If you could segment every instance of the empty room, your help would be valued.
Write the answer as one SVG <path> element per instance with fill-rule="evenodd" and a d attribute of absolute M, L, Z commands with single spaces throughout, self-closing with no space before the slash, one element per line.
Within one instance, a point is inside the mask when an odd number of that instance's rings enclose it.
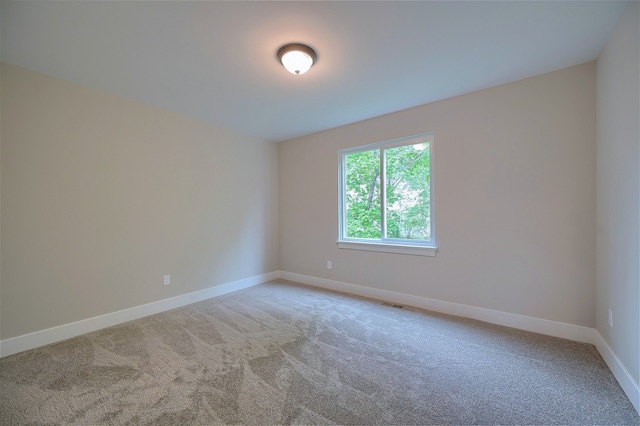
<path fill-rule="evenodd" d="M 511 424 L 640 425 L 640 1 L 0 1 L 0 424 L 153 425 L 274 424 Z"/>

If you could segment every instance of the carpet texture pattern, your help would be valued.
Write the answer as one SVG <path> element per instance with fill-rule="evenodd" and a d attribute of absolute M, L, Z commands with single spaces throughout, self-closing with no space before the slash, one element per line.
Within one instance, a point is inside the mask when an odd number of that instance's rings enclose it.
<path fill-rule="evenodd" d="M 276 281 L 0 359 L 0 425 L 46 424 L 191 425 L 235 424 L 356 424 L 360 425 L 391 424 L 588 424 L 609 425 L 640 424 L 639 417 L 594 346 L 415 309 L 397 309 L 374 301 L 302 286 L 284 281 Z"/>

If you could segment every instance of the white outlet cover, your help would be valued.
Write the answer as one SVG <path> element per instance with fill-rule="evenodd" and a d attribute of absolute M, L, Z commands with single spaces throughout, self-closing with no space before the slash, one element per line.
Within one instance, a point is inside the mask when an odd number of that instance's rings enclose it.
<path fill-rule="evenodd" d="M 164 275 L 164 285 L 169 285 L 170 283 L 170 275 Z"/>

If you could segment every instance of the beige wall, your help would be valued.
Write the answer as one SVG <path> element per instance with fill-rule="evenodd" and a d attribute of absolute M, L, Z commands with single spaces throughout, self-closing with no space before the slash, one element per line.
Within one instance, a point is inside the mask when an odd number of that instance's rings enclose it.
<path fill-rule="evenodd" d="M 285 142 L 279 143 L 280 237 L 280 270 L 419 296 L 589 327 L 595 327 L 595 66 L 593 62 L 578 66 Z M 435 258 L 338 249 L 336 245 L 337 231 L 337 151 L 342 148 L 407 136 L 434 131 L 436 223 L 439 252 Z M 326 260 L 333 260 L 333 270 L 326 270 Z"/>
<path fill-rule="evenodd" d="M 2 340 L 47 328 L 278 270 L 277 146 L 172 113 L 12 66 L 2 65 L 2 166 L 1 170 L 2 228 Z M 163 287 L 163 274 L 171 274 L 172 285 Z"/>
<path fill-rule="evenodd" d="M 640 258 L 639 233 L 640 211 L 639 206 L 640 180 L 640 78 L 639 53 L 640 47 L 639 4 L 633 1 L 626 9 L 608 43 L 598 59 L 597 66 L 597 275 L 597 329 L 611 347 L 636 383 L 640 383 L 640 354 L 640 310 L 639 277 Z M 613 329 L 608 324 L 608 309 L 613 311 Z"/>
<path fill-rule="evenodd" d="M 2 291 L 1 268 L 1 240 L 2 242 L 1 233 L 1 225 L 0 228 L 0 354 L 2 354 L 1 346 L 2 336 L 1 332 L 2 328 Z M 1 173 L 2 167 L 1 156 L 1 152 L 2 128 L 2 122 L 1 111 L 2 109 L 0 104 L 0 225 L 1 223 Z M 2 99 L 2 67 L 0 66 L 0 99 Z M 0 51 L 0 64 L 2 56 Z"/>

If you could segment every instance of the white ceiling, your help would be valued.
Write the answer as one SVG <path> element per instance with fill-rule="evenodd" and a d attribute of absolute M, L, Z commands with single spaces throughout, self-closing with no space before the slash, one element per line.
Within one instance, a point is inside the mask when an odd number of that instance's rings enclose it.
<path fill-rule="evenodd" d="M 2 1 L 0 7 L 2 61 L 127 97 L 268 140 L 281 141 L 597 59 L 626 5 L 624 1 L 426 1 L 410 2 L 388 1 L 191 2 L 183 1 L 110 2 Z M 319 61 L 306 75 L 298 76 L 287 73 L 274 56 L 279 46 L 291 42 L 304 42 L 317 50 Z"/>

